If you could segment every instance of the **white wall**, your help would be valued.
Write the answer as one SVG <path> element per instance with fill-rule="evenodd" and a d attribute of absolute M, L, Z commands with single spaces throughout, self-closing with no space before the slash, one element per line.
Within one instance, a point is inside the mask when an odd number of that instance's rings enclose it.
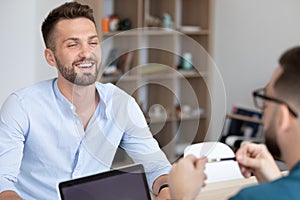
<path fill-rule="evenodd" d="M 24 1 L 20 0 L 1 1 L 0 24 L 1 29 L 0 34 L 1 45 L 0 47 L 1 63 L 0 67 L 1 71 L 0 92 L 0 106 L 10 93 L 15 90 L 29 85 L 38 81 L 56 76 L 56 72 L 54 68 L 48 66 L 43 55 L 44 46 L 41 34 L 40 27 L 43 20 L 50 10 L 65 1 L 61 0 L 28 0 Z"/>
<path fill-rule="evenodd" d="M 230 111 L 233 105 L 240 105 L 246 107 L 253 108 L 252 98 L 251 94 L 252 90 L 265 85 L 271 77 L 273 71 L 278 65 L 278 57 L 288 48 L 300 44 L 300 28 L 299 24 L 300 16 L 300 0 L 215 0 L 214 52 L 214 59 L 221 72 L 225 85 L 227 97 L 227 110 Z"/>
<path fill-rule="evenodd" d="M 232 107 L 236 105 L 251 109 L 255 109 L 252 101 L 252 91 L 257 88 L 262 87 L 269 81 L 274 70 L 278 65 L 278 59 L 283 52 L 288 48 L 300 44 L 300 28 L 299 24 L 300 14 L 300 0 L 213 0 L 215 5 L 214 10 L 214 37 L 213 54 L 214 60 L 220 71 L 225 85 L 227 112 L 231 112 Z M 221 87 L 218 87 L 217 80 L 214 78 L 213 103 L 213 114 L 215 117 L 210 132 L 210 138 L 215 139 L 221 134 L 220 129 L 224 121 L 224 116 L 219 116 L 223 109 L 221 102 L 225 100 L 222 97 L 223 92 Z"/>
<path fill-rule="evenodd" d="M 34 29 L 36 25 L 35 22 L 35 0 L 28 0 L 24 3 L 26 1 L 15 0 L 1 1 L 0 24 L 1 29 L 0 34 L 0 50 L 1 62 L 0 66 L 1 72 L 0 91 L 0 105 L 11 91 L 29 84 L 33 82 L 35 78 L 35 55 L 34 57 L 36 41 L 34 37 L 35 34 Z"/>

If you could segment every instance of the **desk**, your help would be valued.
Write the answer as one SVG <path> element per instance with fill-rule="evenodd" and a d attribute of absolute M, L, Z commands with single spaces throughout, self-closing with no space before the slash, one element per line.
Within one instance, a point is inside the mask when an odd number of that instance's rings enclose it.
<path fill-rule="evenodd" d="M 254 176 L 247 179 L 243 178 L 230 180 L 226 181 L 216 182 L 207 184 L 206 187 L 202 188 L 195 200 L 226 200 L 230 197 L 237 193 L 241 188 L 247 187 L 251 185 L 257 184 L 257 180 Z M 151 200 L 155 200 L 155 196 L 151 192 Z"/>
<path fill-rule="evenodd" d="M 202 188 L 199 194 L 196 199 L 197 200 L 226 200 L 230 197 L 234 195 L 243 188 L 247 187 L 251 185 L 257 184 L 257 181 L 255 177 L 251 177 L 247 179 L 244 178 L 231 180 L 218 182 L 207 184 L 206 187 Z"/>
<path fill-rule="evenodd" d="M 249 178 L 248 179 L 244 178 L 230 180 L 211 183 L 207 184 L 206 187 L 202 188 L 195 200 L 226 200 L 230 198 L 232 196 L 236 194 L 242 189 L 249 186 L 257 184 L 257 180 L 256 180 L 255 176 L 253 176 Z M 282 175 L 284 176 L 288 175 L 288 171 L 281 171 Z M 154 195 L 151 195 L 151 199 L 153 200 L 155 199 Z"/>

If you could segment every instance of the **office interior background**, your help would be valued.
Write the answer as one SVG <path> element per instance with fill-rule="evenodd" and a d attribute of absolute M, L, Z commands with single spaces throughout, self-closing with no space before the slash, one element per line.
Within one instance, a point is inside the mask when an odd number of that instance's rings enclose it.
<path fill-rule="evenodd" d="M 254 108 L 251 94 L 252 90 L 264 86 L 270 78 L 273 71 L 278 65 L 278 59 L 282 52 L 288 48 L 299 44 L 300 38 L 300 28 L 299 24 L 300 14 L 300 1 L 296 0 L 212 0 L 214 5 L 213 9 L 212 28 L 213 32 L 211 56 L 219 69 L 224 82 L 226 98 L 226 111 L 231 112 L 232 106 L 236 105 L 248 108 Z M 65 1 L 61 0 L 11 0 L 1 2 L 0 24 L 1 28 L 0 36 L 1 42 L 0 53 L 1 51 L 1 66 L 0 105 L 2 105 L 7 96 L 14 90 L 27 86 L 38 81 L 51 78 L 56 76 L 56 70 L 52 67 L 48 66 L 43 56 L 44 46 L 41 34 L 40 27 L 43 20 L 50 10 Z M 218 101 L 224 101 L 224 99 L 217 98 L 223 88 L 213 87 L 212 94 L 214 98 L 212 104 L 215 109 L 216 115 L 218 114 L 218 106 L 223 105 Z M 211 123 L 217 125 L 222 123 L 223 115 Z M 217 129 L 213 125 L 210 134 L 218 134 Z M 212 78 L 214 83 L 214 74 Z"/>

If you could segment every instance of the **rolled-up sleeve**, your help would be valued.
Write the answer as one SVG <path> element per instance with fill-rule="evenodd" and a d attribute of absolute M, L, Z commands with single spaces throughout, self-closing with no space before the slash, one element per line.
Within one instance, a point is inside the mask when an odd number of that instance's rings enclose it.
<path fill-rule="evenodd" d="M 147 178 L 148 183 L 151 190 L 154 182 L 159 176 L 170 173 L 171 166 L 168 160 L 165 155 L 161 150 L 157 142 L 153 137 L 146 122 L 145 118 L 138 105 L 133 98 L 130 98 L 127 105 L 128 119 L 126 129 L 121 142 L 121 148 L 123 148 L 134 161 L 136 163 L 140 163 L 144 166 Z"/>

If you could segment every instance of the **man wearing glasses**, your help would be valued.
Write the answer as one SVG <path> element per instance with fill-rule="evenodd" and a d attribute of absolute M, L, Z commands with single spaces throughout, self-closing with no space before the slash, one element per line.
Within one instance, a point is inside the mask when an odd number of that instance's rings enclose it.
<path fill-rule="evenodd" d="M 253 173 L 261 184 L 243 189 L 238 194 L 231 198 L 231 200 L 242 199 L 299 199 L 300 190 L 300 121 L 299 117 L 300 109 L 300 47 L 296 47 L 289 50 L 282 55 L 279 61 L 280 66 L 275 71 L 270 81 L 265 88 L 253 91 L 254 104 L 263 111 L 264 115 L 263 124 L 264 122 L 264 129 L 265 145 L 248 143 L 244 144 L 236 153 L 236 159 L 240 167 L 241 172 L 247 179 Z M 190 196 L 192 200 L 198 194 L 193 191 L 200 191 L 203 181 L 203 173 L 198 172 L 204 168 L 198 168 L 199 162 L 187 157 L 171 169 L 169 180 L 172 197 L 175 199 L 184 199 L 185 196 Z M 180 178 L 185 175 L 202 181 L 199 185 L 187 186 L 185 190 L 181 190 L 175 182 L 181 182 Z M 289 172 L 288 176 L 283 177 L 275 162 L 274 158 L 283 160 L 287 165 Z"/>

